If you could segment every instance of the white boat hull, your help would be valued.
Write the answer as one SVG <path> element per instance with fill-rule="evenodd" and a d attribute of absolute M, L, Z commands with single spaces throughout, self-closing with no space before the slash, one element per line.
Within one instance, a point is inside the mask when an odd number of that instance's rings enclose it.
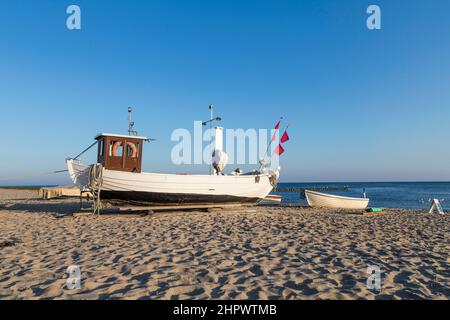
<path fill-rule="evenodd" d="M 257 203 L 266 197 L 273 188 L 270 174 L 229 176 L 225 175 L 185 175 L 150 173 L 135 173 L 102 169 L 101 188 L 101 200 L 115 204 L 126 203 L 137 205 L 172 205 L 222 203 Z M 89 176 L 89 171 L 82 170 L 76 175 L 70 175 L 77 178 L 77 183 L 88 180 L 87 187 L 90 183 Z M 68 160 L 69 172 L 75 171 L 75 168 L 70 169 L 72 163 Z"/>
<path fill-rule="evenodd" d="M 367 208 L 369 202 L 369 198 L 357 198 L 345 197 L 327 194 L 317 192 L 308 190 L 305 190 L 305 195 L 308 203 L 310 207 L 329 208 L 346 209 L 363 210 Z"/>
<path fill-rule="evenodd" d="M 273 188 L 267 175 L 260 175 L 259 179 L 255 176 L 224 176 L 202 175 L 183 175 L 148 173 L 132 173 L 108 170 L 104 170 L 101 191 L 101 198 L 110 202 L 121 201 L 149 204 L 161 205 L 165 204 L 170 205 L 176 205 L 198 203 L 196 204 L 238 202 L 251 203 L 255 203 L 266 197 Z"/>

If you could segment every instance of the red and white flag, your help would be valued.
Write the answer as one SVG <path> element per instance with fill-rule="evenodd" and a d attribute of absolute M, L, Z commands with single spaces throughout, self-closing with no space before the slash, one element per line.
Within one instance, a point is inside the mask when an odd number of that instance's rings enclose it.
<path fill-rule="evenodd" d="M 284 118 L 282 117 L 280 117 L 280 119 L 276 125 L 275 128 L 275 130 L 278 130 L 282 119 Z"/>
<path fill-rule="evenodd" d="M 289 136 L 287 132 L 287 128 L 286 130 L 282 136 L 280 141 L 282 142 L 280 143 L 284 143 L 289 140 Z"/>
<path fill-rule="evenodd" d="M 277 135 L 281 122 L 281 121 L 283 118 L 284 117 L 280 117 L 280 119 L 276 125 L 275 127 L 275 131 L 273 135 L 272 136 L 271 142 L 274 142 L 276 139 Z"/>
<path fill-rule="evenodd" d="M 279 156 L 281 156 L 284 152 L 285 151 L 281 144 L 277 144 L 279 145 L 275 148 L 274 153 L 278 155 Z"/>

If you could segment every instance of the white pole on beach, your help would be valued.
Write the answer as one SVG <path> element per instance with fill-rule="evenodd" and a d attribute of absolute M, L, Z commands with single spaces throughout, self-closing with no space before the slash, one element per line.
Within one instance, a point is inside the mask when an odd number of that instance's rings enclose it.
<path fill-rule="evenodd" d="M 211 163 L 209 167 L 210 175 L 212 175 L 212 134 L 213 116 L 213 111 L 214 105 L 210 104 L 209 106 L 210 112 L 210 151 Z"/>
<path fill-rule="evenodd" d="M 212 134 L 213 122 L 216 121 L 220 121 L 223 119 L 220 117 L 216 117 L 214 120 L 213 115 L 213 110 L 215 106 L 211 104 L 210 104 L 208 108 L 210 109 L 210 120 L 202 122 L 202 125 L 205 126 L 209 121 L 210 125 L 210 151 L 211 161 L 209 173 L 210 173 L 211 176 L 213 172 L 212 155 Z"/>

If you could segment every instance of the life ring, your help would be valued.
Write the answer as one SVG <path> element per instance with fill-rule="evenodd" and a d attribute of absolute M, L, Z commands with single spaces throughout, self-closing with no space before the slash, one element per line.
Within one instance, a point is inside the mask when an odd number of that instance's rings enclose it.
<path fill-rule="evenodd" d="M 114 143 L 112 151 L 112 155 L 115 157 L 119 157 L 118 152 L 119 147 L 122 146 L 122 142 L 119 141 Z M 131 158 L 137 158 L 137 148 L 135 144 L 130 142 L 127 142 L 126 145 L 130 147 L 132 151 Z"/>
<path fill-rule="evenodd" d="M 137 158 L 137 149 L 136 144 L 129 142 L 127 142 L 127 146 L 129 146 L 131 148 L 132 152 L 131 158 Z"/>
<path fill-rule="evenodd" d="M 116 157 L 120 156 L 118 154 L 118 150 L 119 148 L 122 144 L 122 142 L 115 142 L 112 149 L 112 156 Z"/>

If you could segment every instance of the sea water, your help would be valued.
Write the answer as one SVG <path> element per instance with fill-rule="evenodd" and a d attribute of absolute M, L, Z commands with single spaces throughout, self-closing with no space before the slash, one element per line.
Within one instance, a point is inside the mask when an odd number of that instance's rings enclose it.
<path fill-rule="evenodd" d="M 432 199 L 439 199 L 445 211 L 450 209 L 450 182 L 377 182 L 355 183 L 347 183 L 279 183 L 277 188 L 305 188 L 348 187 L 348 190 L 327 191 L 317 191 L 331 194 L 352 197 L 363 197 L 364 188 L 368 198 L 370 198 L 369 206 L 371 207 L 415 209 L 426 210 L 430 208 Z M 276 194 L 283 196 L 283 203 L 307 205 L 306 200 L 300 198 L 300 192 L 272 192 Z"/>

